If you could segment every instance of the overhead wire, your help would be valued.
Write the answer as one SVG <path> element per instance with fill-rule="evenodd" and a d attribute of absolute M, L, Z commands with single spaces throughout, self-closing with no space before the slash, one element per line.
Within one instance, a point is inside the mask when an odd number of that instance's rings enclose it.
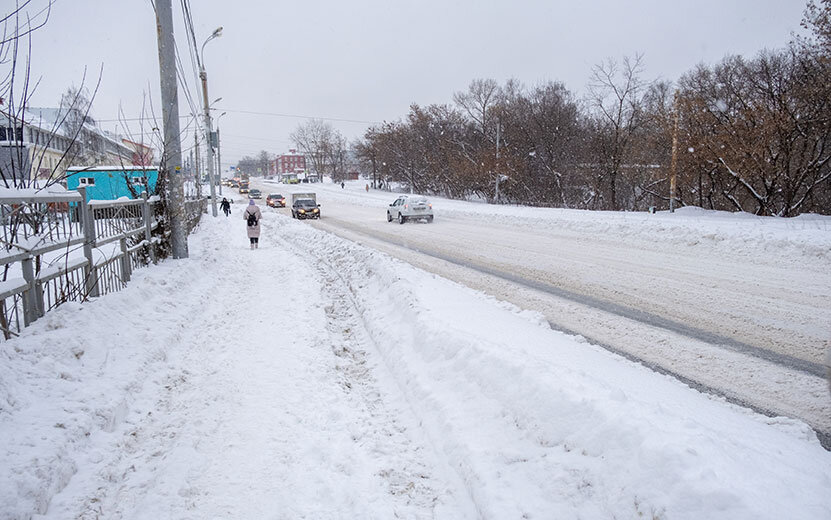
<path fill-rule="evenodd" d="M 326 121 L 343 122 L 361 124 L 380 124 L 384 123 L 380 121 L 360 120 L 341 118 L 326 117 L 292 114 L 256 111 L 231 109 L 218 107 L 217 109 L 231 113 L 237 113 L 266 116 L 295 118 L 312 120 L 314 119 Z"/>

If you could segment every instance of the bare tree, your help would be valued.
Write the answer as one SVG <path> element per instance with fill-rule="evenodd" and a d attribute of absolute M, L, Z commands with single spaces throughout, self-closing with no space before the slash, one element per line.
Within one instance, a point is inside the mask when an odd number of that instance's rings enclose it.
<path fill-rule="evenodd" d="M 595 111 L 596 122 L 595 149 L 598 162 L 596 173 L 599 188 L 608 189 L 609 201 L 604 206 L 608 209 L 619 210 L 617 182 L 621 172 L 621 168 L 630 150 L 633 135 L 642 124 L 641 109 L 642 96 L 649 83 L 641 79 L 643 66 L 642 55 L 636 55 L 632 58 L 624 57 L 621 64 L 612 58 L 593 68 L 588 88 L 590 104 Z"/>
<path fill-rule="evenodd" d="M 346 173 L 349 149 L 346 139 L 328 123 L 321 120 L 312 119 L 300 125 L 290 134 L 290 138 L 297 147 L 308 159 L 314 172 L 321 175 L 328 174 L 336 181 L 343 179 Z"/>

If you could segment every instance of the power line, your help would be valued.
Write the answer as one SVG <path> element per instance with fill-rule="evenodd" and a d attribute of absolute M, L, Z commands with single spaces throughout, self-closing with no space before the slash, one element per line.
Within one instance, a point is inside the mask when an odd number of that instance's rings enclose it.
<path fill-rule="evenodd" d="M 326 121 L 354 123 L 359 124 L 383 124 L 379 121 L 358 120 L 339 118 L 301 115 L 267 112 L 240 110 L 221 108 L 213 108 L 210 110 L 223 111 L 231 113 L 236 113 L 256 115 L 276 117 L 296 118 L 305 119 L 314 119 Z M 96 119 L 96 121 L 102 122 L 125 121 L 137 121 L 145 119 L 153 119 L 149 117 L 140 117 L 136 118 L 110 119 Z M 188 116 L 180 115 L 179 118 L 188 118 L 193 116 Z"/>
<path fill-rule="evenodd" d="M 218 108 L 215 110 L 221 110 L 226 112 L 268 116 L 307 119 L 315 119 L 327 121 L 342 122 L 361 124 L 382 124 L 382 122 L 378 121 L 357 120 L 340 118 L 326 117 L 312 116 L 292 114 L 266 112 L 243 110 L 239 110 L 223 108 Z"/>

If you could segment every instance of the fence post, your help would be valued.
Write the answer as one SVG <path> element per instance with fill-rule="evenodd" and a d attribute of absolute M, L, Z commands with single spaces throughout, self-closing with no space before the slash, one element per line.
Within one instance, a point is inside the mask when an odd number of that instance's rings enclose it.
<path fill-rule="evenodd" d="M 34 284 L 34 292 L 37 316 L 39 319 L 45 315 L 45 302 L 44 297 L 43 284 L 40 280 L 36 278 Z"/>
<path fill-rule="evenodd" d="M 35 279 L 33 263 L 33 259 L 31 256 L 21 261 L 21 265 L 23 277 L 29 287 L 22 293 L 23 304 L 24 326 L 28 327 L 33 322 L 37 320 L 40 315 L 39 309 L 42 308 L 42 303 L 38 305 L 38 293 Z"/>
<path fill-rule="evenodd" d="M 79 203 L 80 215 L 84 232 L 85 240 L 83 249 L 87 262 L 85 269 L 85 284 L 88 297 L 95 297 L 99 296 L 98 280 L 98 274 L 94 264 L 93 249 L 95 245 L 95 233 L 94 216 L 88 205 L 85 187 L 79 187 L 78 190 L 83 200 Z"/>
<path fill-rule="evenodd" d="M 148 243 L 148 250 L 151 261 L 155 264 L 156 260 L 155 247 L 152 241 L 152 226 L 150 210 L 151 206 L 148 200 L 148 196 L 146 192 L 142 192 L 142 198 L 144 202 L 142 207 L 145 227 L 145 239 Z"/>
<path fill-rule="evenodd" d="M 125 237 L 121 237 L 119 241 L 120 243 L 121 255 L 121 269 L 122 279 L 125 284 L 130 281 L 131 275 L 131 267 L 130 256 L 127 245 L 127 241 Z"/>

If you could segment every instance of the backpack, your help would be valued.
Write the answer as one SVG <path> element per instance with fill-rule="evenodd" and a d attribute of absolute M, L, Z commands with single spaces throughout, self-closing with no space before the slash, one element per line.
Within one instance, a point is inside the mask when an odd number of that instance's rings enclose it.
<path fill-rule="evenodd" d="M 257 226 L 258 222 L 258 220 L 255 214 L 249 212 L 248 214 L 247 223 L 248 227 L 253 227 Z"/>

